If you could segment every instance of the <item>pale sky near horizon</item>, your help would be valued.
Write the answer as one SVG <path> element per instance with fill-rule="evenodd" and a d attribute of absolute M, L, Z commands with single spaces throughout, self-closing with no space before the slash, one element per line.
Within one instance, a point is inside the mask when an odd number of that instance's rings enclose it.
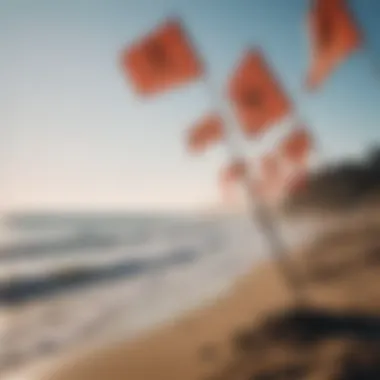
<path fill-rule="evenodd" d="M 380 0 L 350 0 L 351 5 L 367 37 L 368 49 L 360 52 L 347 61 L 315 95 L 304 95 L 302 85 L 308 62 L 308 50 L 304 24 L 308 0 L 196 0 L 192 1 L 146 0 L 0 0 L 0 76 L 1 190 L 0 209 L 45 208 L 80 208 L 189 209 L 211 205 L 219 200 L 220 194 L 217 184 L 218 171 L 227 158 L 223 146 L 216 146 L 200 157 L 192 157 L 186 151 L 182 137 L 187 128 L 213 106 L 205 85 L 199 82 L 146 102 L 139 101 L 119 69 L 118 60 L 120 50 L 147 32 L 174 11 L 183 19 L 210 70 L 211 77 L 217 88 L 224 89 L 234 66 L 247 46 L 261 46 L 288 92 L 296 102 L 299 114 L 316 135 L 326 160 L 359 155 L 380 139 Z M 378 65 L 377 79 L 374 74 L 372 63 Z"/>

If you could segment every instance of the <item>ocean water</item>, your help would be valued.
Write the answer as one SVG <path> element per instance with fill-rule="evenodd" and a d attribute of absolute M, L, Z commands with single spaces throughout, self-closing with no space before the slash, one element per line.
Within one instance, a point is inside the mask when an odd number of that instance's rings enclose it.
<path fill-rule="evenodd" d="M 0 228 L 0 378 L 40 361 L 49 359 L 73 350 L 79 346 L 132 337 L 143 330 L 176 317 L 181 313 L 211 300 L 230 286 L 234 279 L 251 269 L 254 264 L 267 257 L 267 247 L 265 239 L 253 225 L 247 216 L 213 216 L 117 214 L 11 214 L 3 218 Z M 308 238 L 313 228 L 305 223 L 291 224 L 287 222 L 281 225 L 283 235 L 288 245 L 295 245 Z"/>

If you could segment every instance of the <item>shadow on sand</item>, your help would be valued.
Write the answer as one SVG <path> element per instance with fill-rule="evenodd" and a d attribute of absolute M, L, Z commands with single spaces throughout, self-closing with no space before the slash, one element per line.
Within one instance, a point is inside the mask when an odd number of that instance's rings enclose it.
<path fill-rule="evenodd" d="M 309 308 L 299 308 L 285 311 L 268 317 L 258 325 L 236 334 L 233 339 L 234 358 L 232 363 L 219 374 L 210 378 L 214 380 L 300 380 L 308 379 L 345 380 L 380 380 L 380 316 L 368 315 L 357 313 L 337 313 L 326 310 Z"/>

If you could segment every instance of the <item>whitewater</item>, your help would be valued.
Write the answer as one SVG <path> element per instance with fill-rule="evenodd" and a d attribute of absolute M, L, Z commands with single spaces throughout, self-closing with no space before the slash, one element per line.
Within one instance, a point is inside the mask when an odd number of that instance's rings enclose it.
<path fill-rule="evenodd" d="M 47 363 L 80 347 L 131 338 L 140 332 L 176 317 L 180 314 L 214 299 L 228 288 L 238 276 L 248 272 L 254 264 L 268 257 L 267 241 L 246 215 L 159 216 L 120 214 L 83 215 L 79 214 L 67 215 L 52 214 L 28 215 L 6 216 L 1 227 L 0 256 L 0 379 L 33 379 L 31 368 L 40 363 Z M 280 223 L 281 233 L 289 247 L 305 242 L 317 231 L 314 223 Z"/>

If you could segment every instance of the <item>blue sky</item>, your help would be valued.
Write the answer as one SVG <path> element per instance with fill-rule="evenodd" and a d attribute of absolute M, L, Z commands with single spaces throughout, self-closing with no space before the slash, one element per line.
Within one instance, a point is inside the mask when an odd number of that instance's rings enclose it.
<path fill-rule="evenodd" d="M 308 51 L 304 21 L 308 0 L 195 0 L 190 1 L 148 0 L 70 0 L 61 1 L 41 0 L 0 0 L 1 50 L 0 70 L 1 180 L 1 208 L 95 208 L 172 209 L 199 208 L 217 202 L 220 197 L 217 181 L 218 170 L 228 160 L 223 146 L 217 146 L 199 158 L 188 155 L 183 142 L 183 134 L 192 123 L 214 106 L 205 84 L 199 82 L 149 101 L 143 102 L 136 98 L 118 66 L 118 56 L 121 49 L 143 35 L 173 12 L 181 16 L 209 68 L 211 82 L 222 92 L 235 65 L 248 46 L 260 46 L 297 105 L 298 113 L 316 135 L 321 148 L 321 158 L 327 160 L 360 154 L 380 138 L 380 0 L 355 0 L 349 1 L 367 37 L 368 48 L 353 57 L 339 69 L 320 91 L 313 95 L 305 95 L 301 89 L 308 62 Z M 377 80 L 372 65 L 377 63 Z M 263 147 L 271 146 L 264 138 Z"/>

